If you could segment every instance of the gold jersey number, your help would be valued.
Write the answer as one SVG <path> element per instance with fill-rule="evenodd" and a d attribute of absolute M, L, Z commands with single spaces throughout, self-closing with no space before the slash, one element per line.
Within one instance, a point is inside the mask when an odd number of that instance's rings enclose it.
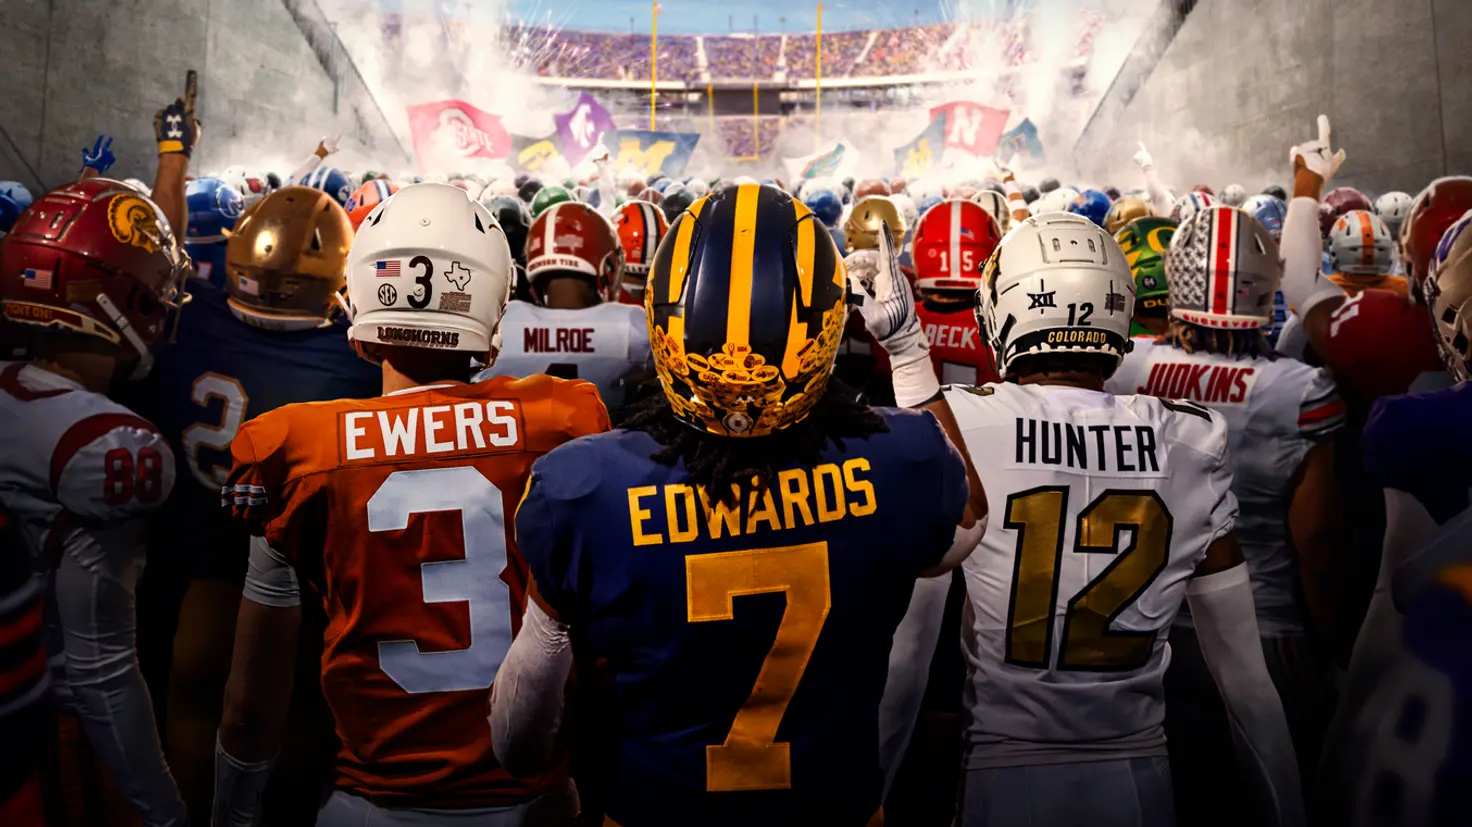
<path fill-rule="evenodd" d="M 790 744 L 775 741 L 777 730 L 815 648 L 831 606 L 827 542 L 792 546 L 692 556 L 686 557 L 688 622 L 733 620 L 733 597 L 784 591 L 787 603 L 770 651 L 762 665 L 749 698 L 738 711 L 723 744 L 706 746 L 707 791 L 790 789 L 791 785 Z"/>
<path fill-rule="evenodd" d="M 1114 561 L 1066 603 L 1056 667 L 1062 670 L 1099 671 L 1128 671 L 1144 666 L 1152 652 L 1157 633 L 1113 630 L 1110 625 L 1130 604 L 1139 599 L 1168 563 L 1173 518 L 1155 491 L 1122 491 L 1106 490 L 1078 514 L 1073 553 L 1114 555 Z M 1017 531 L 1017 546 L 1008 617 L 1005 660 L 1016 665 L 1041 669 L 1049 668 L 1063 555 L 1069 488 L 1065 486 L 1046 486 L 1014 494 L 1007 499 L 1005 528 Z M 1121 535 L 1129 531 L 1129 544 L 1120 550 Z"/>

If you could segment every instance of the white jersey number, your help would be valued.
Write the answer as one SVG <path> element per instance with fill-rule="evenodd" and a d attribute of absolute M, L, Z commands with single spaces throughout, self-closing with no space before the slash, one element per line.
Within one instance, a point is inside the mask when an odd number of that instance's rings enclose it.
<path fill-rule="evenodd" d="M 1455 690 L 1449 678 L 1408 652 L 1390 674 L 1361 714 L 1361 725 L 1371 738 L 1364 773 L 1356 788 L 1355 827 L 1384 823 L 1390 813 L 1398 817 L 1393 823 L 1410 827 L 1433 824 L 1432 811 L 1437 774 L 1451 746 L 1456 702 Z"/>
<path fill-rule="evenodd" d="M 245 419 L 248 397 L 241 383 L 234 378 L 207 371 L 196 379 L 191 388 L 191 399 L 196 405 L 207 407 L 211 399 L 220 399 L 222 403 L 221 421 L 217 426 L 197 422 L 184 430 L 181 441 L 191 473 L 198 482 L 212 492 L 220 490 L 225 484 L 229 467 L 203 462 L 200 456 L 200 448 L 210 448 L 227 452 L 238 429 Z"/>
<path fill-rule="evenodd" d="M 1112 630 L 1111 623 L 1133 602 L 1141 597 L 1168 563 L 1173 518 L 1156 492 L 1147 491 L 1106 491 L 1078 513 L 1073 553 L 1115 555 L 1114 561 L 1066 603 L 1056 667 L 1061 670 L 1122 671 L 1143 667 L 1151 655 L 1156 633 Z M 1064 542 L 1069 492 L 1068 486 L 1044 486 L 1009 496 L 1005 506 L 1006 528 L 1017 532 L 1017 547 L 1008 619 L 1005 660 L 1011 664 L 1040 669 L 1049 669 Z M 1118 544 L 1124 531 L 1130 533 L 1130 544 L 1120 551 Z"/>
<path fill-rule="evenodd" d="M 367 502 L 369 531 L 404 531 L 412 514 L 442 511 L 460 512 L 465 559 L 424 563 L 420 566 L 425 603 L 464 602 L 468 604 L 471 645 L 463 650 L 422 652 L 414 640 L 383 641 L 377 645 L 382 670 L 408 694 L 489 689 L 512 640 L 510 589 L 500 578 L 507 564 L 502 491 L 473 467 L 457 467 L 393 472 Z"/>

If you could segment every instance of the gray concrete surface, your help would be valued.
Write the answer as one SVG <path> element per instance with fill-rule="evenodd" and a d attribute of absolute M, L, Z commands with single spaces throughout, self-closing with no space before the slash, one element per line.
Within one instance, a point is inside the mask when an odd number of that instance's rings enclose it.
<path fill-rule="evenodd" d="M 1166 183 L 1182 190 L 1201 182 L 1220 188 L 1234 180 L 1252 189 L 1290 179 L 1288 148 L 1314 135 L 1317 114 L 1330 115 L 1336 142 L 1349 157 L 1336 182 L 1379 192 L 1397 188 L 1414 193 L 1435 176 L 1472 172 L 1472 8 L 1469 0 L 1201 0 L 1107 136 L 1099 136 L 1077 162 L 1081 174 L 1094 181 L 1136 185 L 1140 176 L 1129 160 L 1141 140 L 1153 151 Z"/>
<path fill-rule="evenodd" d="M 151 126 L 154 112 L 183 93 L 186 69 L 195 68 L 200 74 L 198 105 L 206 136 L 191 165 L 199 173 L 260 159 L 282 175 L 316 146 L 317 139 L 334 124 L 334 85 L 280 0 L 0 0 L 0 50 L 6 65 L 0 89 L 0 179 L 23 180 L 28 186 L 55 185 L 73 177 L 81 164 L 81 151 L 102 131 L 113 136 L 117 163 L 110 175 L 151 180 L 157 155 Z"/>

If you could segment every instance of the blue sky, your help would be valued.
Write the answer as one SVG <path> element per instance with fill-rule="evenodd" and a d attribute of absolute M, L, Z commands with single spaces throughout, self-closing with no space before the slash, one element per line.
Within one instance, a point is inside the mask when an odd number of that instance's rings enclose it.
<path fill-rule="evenodd" d="M 658 22 L 660 32 L 692 34 L 811 32 L 816 28 L 817 3 L 804 0 L 749 0 L 728 3 L 714 0 L 661 0 L 663 11 Z M 824 2 L 823 21 L 825 31 L 837 31 L 923 25 L 945 22 L 958 15 L 977 16 L 1000 12 L 1009 0 L 829 0 Z M 651 3 L 640 0 L 507 0 L 511 15 L 525 23 L 550 22 L 563 28 L 621 32 L 649 32 L 651 21 Z"/>

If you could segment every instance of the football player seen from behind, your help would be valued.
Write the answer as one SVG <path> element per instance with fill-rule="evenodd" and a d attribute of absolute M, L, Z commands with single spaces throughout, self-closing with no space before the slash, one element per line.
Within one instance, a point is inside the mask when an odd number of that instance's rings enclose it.
<path fill-rule="evenodd" d="M 1332 274 L 1328 276 L 1351 296 L 1365 289 L 1385 289 L 1406 296 L 1408 290 L 1405 278 L 1389 274 L 1394 263 L 1394 240 L 1387 225 L 1371 211 L 1353 209 L 1337 219 L 1331 228 L 1328 240 Z"/>
<path fill-rule="evenodd" d="M 184 825 L 188 817 L 163 755 L 148 692 L 134 651 L 135 591 L 146 557 L 141 539 L 145 517 L 166 501 L 176 478 L 173 453 L 156 426 L 104 395 L 119 380 L 144 376 L 153 363 L 152 347 L 167 338 L 183 301 L 188 261 L 159 208 L 135 189 L 118 181 L 98 177 L 56 188 L 33 203 L 0 245 L 0 293 L 6 326 L 29 339 L 30 361 L 0 362 L 0 509 L 14 517 L 30 560 L 46 577 L 51 668 L 64 718 L 76 722 L 145 825 Z M 91 788 L 101 780 L 82 778 L 79 783 Z M 61 763 L 77 767 L 77 755 Z"/>
<path fill-rule="evenodd" d="M 622 303 L 642 307 L 644 303 L 644 292 L 650 268 L 659 245 L 669 228 L 669 222 L 660 210 L 647 202 L 633 201 L 618 206 L 612 220 L 624 253 L 622 281 L 618 299 Z"/>
<path fill-rule="evenodd" d="M 193 812 L 207 812 L 212 788 L 210 770 L 241 585 L 245 574 L 250 536 L 220 506 L 220 492 L 231 466 L 230 445 L 242 423 L 290 403 L 378 396 L 381 371 L 357 357 L 349 343 L 340 303 L 346 258 L 353 236 L 347 215 L 327 194 L 304 187 L 288 187 L 272 192 L 249 209 L 230 238 L 219 290 L 196 280 L 189 285 L 192 300 L 180 323 L 177 344 L 162 353 L 147 385 L 148 415 L 169 438 L 177 460 L 177 484 L 158 520 L 166 529 L 150 533 L 149 552 L 148 599 L 140 605 L 140 632 L 164 658 L 145 661 L 158 710 L 171 709 L 180 726 L 170 728 L 170 753 L 194 758 L 178 762 L 179 783 Z M 171 673 L 174 683 L 190 689 L 177 694 L 171 707 L 163 702 Z M 174 646 L 177 628 L 186 630 Z"/>
<path fill-rule="evenodd" d="M 651 355 L 643 309 L 615 301 L 621 288 L 624 252 L 612 224 L 593 208 L 577 201 L 554 204 L 535 218 L 527 238 L 527 275 L 536 304 L 516 301 L 508 306 L 502 328 L 496 362 L 476 377 L 507 376 L 524 377 L 542 373 L 563 378 L 581 378 L 594 383 L 609 409 L 618 409 L 623 403 L 627 384 L 650 371 Z"/>
<path fill-rule="evenodd" d="M 222 492 L 230 511 L 253 535 L 218 748 L 214 824 L 249 824 L 259 820 L 260 796 L 283 735 L 303 588 L 322 601 L 329 623 L 322 663 L 322 687 L 342 744 L 317 824 L 434 823 L 438 812 L 493 825 L 570 824 L 577 811 L 563 761 L 553 761 L 535 778 L 513 779 L 492 755 L 484 701 L 523 613 L 528 573 L 512 539 L 509 519 L 536 458 L 567 440 L 608 428 L 607 416 L 591 384 L 540 376 L 468 384 L 471 356 L 487 360 L 511 290 L 513 263 L 503 235 L 487 211 L 454 186 L 421 183 L 403 188 L 366 218 L 347 259 L 350 338 L 362 356 L 381 365 L 383 397 L 288 405 L 243 424 L 230 446 L 234 462 Z"/>
<path fill-rule="evenodd" d="M 1251 770 L 1262 823 L 1302 824 L 1304 815 L 1293 743 L 1261 650 L 1248 575 L 1233 529 L 1237 519 L 1225 418 L 1193 403 L 1106 393 L 1105 383 L 1129 348 L 1134 282 L 1120 246 L 1097 226 L 1080 217 L 1048 213 L 1013 228 L 986 266 L 977 309 L 1008 382 L 977 388 L 952 388 L 945 391 L 995 513 L 979 548 L 963 565 L 970 600 L 962 636 L 969 665 L 961 823 L 968 825 L 1174 824 L 1162 694 L 1171 624 L 1185 597 L 1193 610 L 1203 655 L 1225 698 Z"/>
<path fill-rule="evenodd" d="M 1130 327 L 1130 337 L 1152 339 L 1167 332 L 1169 316 L 1169 293 L 1165 257 L 1177 228 L 1176 222 L 1166 218 L 1146 216 L 1131 221 L 1113 235 L 1124 252 L 1134 280 L 1135 294 L 1134 312 Z"/>
<path fill-rule="evenodd" d="M 920 221 L 914 235 L 913 252 L 917 287 L 921 300 L 916 311 L 930 345 L 930 355 L 940 382 L 946 384 L 980 385 L 999 380 L 990 346 L 982 340 L 974 312 L 974 296 L 983 266 L 1002 238 L 998 225 L 983 207 L 973 202 L 951 199 L 932 208 Z"/>
<path fill-rule="evenodd" d="M 1278 250 L 1268 231 L 1243 210 L 1218 206 L 1197 213 L 1176 231 L 1164 263 L 1170 291 L 1170 326 L 1161 341 L 1138 340 L 1106 387 L 1116 395 L 1140 394 L 1192 402 L 1214 410 L 1226 421 L 1233 489 L 1240 509 L 1234 533 L 1249 567 L 1261 645 L 1294 734 L 1296 753 L 1304 759 L 1307 778 L 1320 748 L 1319 691 L 1329 656 L 1316 641 L 1347 650 L 1349 637 L 1338 611 L 1341 558 L 1346 541 L 1342 527 L 1343 511 L 1335 468 L 1334 436 L 1346 423 L 1346 409 L 1328 372 L 1294 360 L 1274 358 L 1261 326 L 1272 318 L 1272 299 L 1282 275 Z M 1175 654 L 1167 686 L 1167 722 L 1173 774 L 1184 821 L 1194 822 L 1223 814 L 1230 806 L 1212 795 L 1231 762 L 1227 713 L 1200 652 L 1188 612 L 1180 614 L 1170 640 Z"/>
<path fill-rule="evenodd" d="M 200 178 L 187 183 L 188 226 L 185 239 L 185 248 L 194 266 L 194 278 L 218 288 L 224 288 L 224 263 L 228 236 L 245 209 L 244 201 L 235 189 L 216 178 Z"/>
<path fill-rule="evenodd" d="M 860 825 L 879 822 L 882 778 L 877 746 L 889 643 L 919 575 L 953 569 L 976 544 L 986 504 L 937 418 L 925 412 L 869 408 L 830 378 L 849 304 L 846 271 L 831 238 L 805 205 L 774 187 L 746 183 L 703 197 L 676 219 L 654 262 L 645 298 L 663 394 L 651 400 L 622 429 L 567 445 L 539 461 L 517 516 L 517 542 L 533 568 L 533 601 L 491 696 L 491 721 L 496 752 L 515 772 L 536 772 L 549 763 L 562 714 L 562 689 L 572 663 L 569 624 L 614 671 L 619 716 L 607 819 L 621 825 Z M 911 295 L 898 273 L 884 272 L 882 291 L 892 302 L 874 309 L 892 324 L 881 332 L 929 389 L 909 402 L 932 403 L 940 396 L 914 312 L 889 312 Z"/>

